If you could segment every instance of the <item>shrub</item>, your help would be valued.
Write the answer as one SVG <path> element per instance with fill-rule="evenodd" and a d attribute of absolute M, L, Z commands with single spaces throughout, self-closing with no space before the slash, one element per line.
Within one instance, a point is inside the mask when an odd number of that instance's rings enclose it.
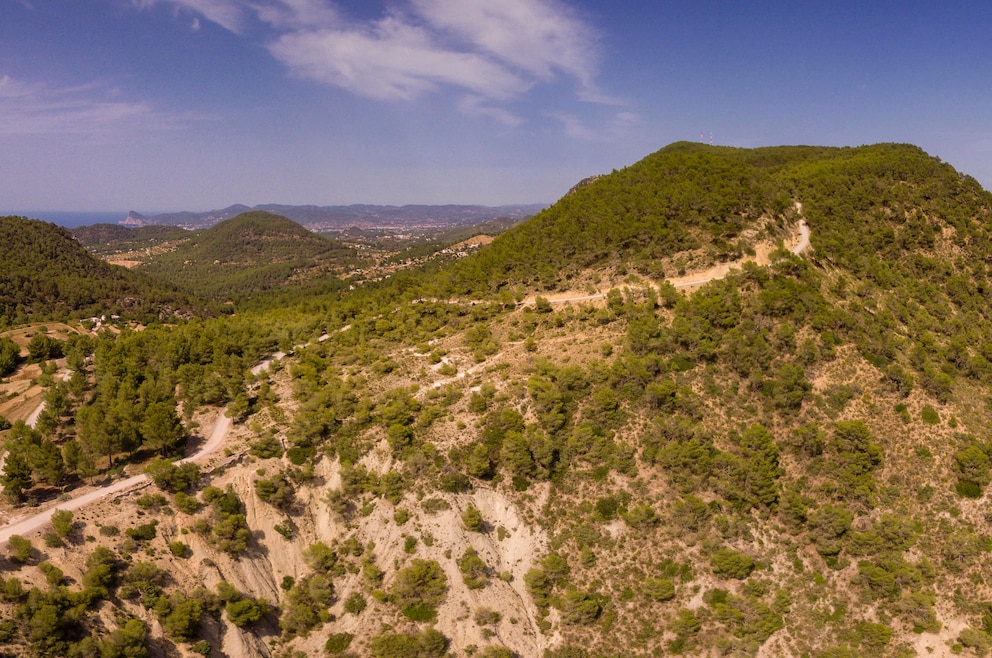
<path fill-rule="evenodd" d="M 462 573 L 463 582 L 470 589 L 479 589 L 485 586 L 488 582 L 488 568 L 486 564 L 478 555 L 474 548 L 469 547 L 458 561 L 458 565 Z"/>
<path fill-rule="evenodd" d="M 966 628 L 961 631 L 958 638 L 958 642 L 964 647 L 974 649 L 978 655 L 983 656 L 987 654 L 992 647 L 992 636 L 984 630 L 972 628 Z"/>
<path fill-rule="evenodd" d="M 711 565 L 715 575 L 738 579 L 743 579 L 748 577 L 754 568 L 754 561 L 750 556 L 730 548 L 723 548 L 716 551 L 710 558 Z"/>
<path fill-rule="evenodd" d="M 140 541 L 148 541 L 154 538 L 157 533 L 156 531 L 157 521 L 154 520 L 148 523 L 140 525 L 135 528 L 129 528 L 125 530 L 125 534 L 130 538 Z"/>
<path fill-rule="evenodd" d="M 940 422 L 940 418 L 938 412 L 930 405 L 925 405 L 922 409 L 921 414 L 921 418 L 924 423 L 931 425 L 938 425 Z"/>
<path fill-rule="evenodd" d="M 397 633 L 385 633 L 372 639 L 369 646 L 370 655 L 374 658 L 442 658 L 446 653 L 448 642 L 444 635 L 432 628 L 428 628 L 416 635 Z"/>
<path fill-rule="evenodd" d="M 264 616 L 269 609 L 269 603 L 263 599 L 246 598 L 228 602 L 225 607 L 225 611 L 230 622 L 238 627 L 243 627 L 256 622 Z"/>
<path fill-rule="evenodd" d="M 514 658 L 516 654 L 510 649 L 501 645 L 491 645 L 484 648 L 478 655 L 482 658 Z"/>
<path fill-rule="evenodd" d="M 627 513 L 623 515 L 624 521 L 633 528 L 645 529 L 657 526 L 660 521 L 653 507 L 646 505 L 636 505 L 629 509 Z"/>
<path fill-rule="evenodd" d="M 560 606 L 563 621 L 571 624 L 588 625 L 595 621 L 603 611 L 600 601 L 579 589 L 569 589 L 562 598 Z"/>
<path fill-rule="evenodd" d="M 552 589 L 552 585 L 543 570 L 536 568 L 531 568 L 524 574 L 524 582 L 535 603 L 539 607 L 545 607 L 549 604 Z"/>
<path fill-rule="evenodd" d="M 33 551 L 32 543 L 24 537 L 19 535 L 12 535 L 8 541 L 9 548 L 11 552 L 11 559 L 22 564 L 26 563 L 31 559 Z"/>
<path fill-rule="evenodd" d="M 675 589 L 673 583 L 669 580 L 665 578 L 649 577 L 644 582 L 642 587 L 645 594 L 651 599 L 655 601 L 666 601 L 675 597 Z"/>
<path fill-rule="evenodd" d="M 196 498 L 181 491 L 180 491 L 175 494 L 175 503 L 178 510 L 185 514 L 192 515 L 199 511 L 200 505 Z"/>
<path fill-rule="evenodd" d="M 85 592 L 92 599 L 108 599 L 110 588 L 115 584 L 118 561 L 113 552 L 104 547 L 97 547 L 87 559 L 85 564 L 87 568 L 83 575 L 82 580 Z"/>
<path fill-rule="evenodd" d="M 958 478 L 956 489 L 960 495 L 971 498 L 980 498 L 983 490 L 992 480 L 992 473 L 990 469 L 992 462 L 984 449 L 980 445 L 972 443 L 954 454 L 954 469 Z"/>
<path fill-rule="evenodd" d="M 393 586 L 393 594 L 398 605 L 403 608 L 418 604 L 434 607 L 443 601 L 448 589 L 446 576 L 438 563 L 433 560 L 414 559 L 411 565 L 397 572 L 396 579 Z"/>
<path fill-rule="evenodd" d="M 314 573 L 300 580 L 288 590 L 282 616 L 279 621 L 279 626 L 289 633 L 304 636 L 312 629 L 329 618 L 327 608 L 334 602 L 334 593 L 333 584 L 327 576 L 318 573 Z"/>
<path fill-rule="evenodd" d="M 345 600 L 344 607 L 345 612 L 355 615 L 359 615 L 367 606 L 367 602 L 363 595 L 359 592 L 354 592 Z"/>
<path fill-rule="evenodd" d="M 284 452 L 278 438 L 271 434 L 267 434 L 250 444 L 249 453 L 261 459 L 265 459 L 281 457 Z"/>
<path fill-rule="evenodd" d="M 336 565 L 338 558 L 337 553 L 322 542 L 316 542 L 303 551 L 303 555 L 304 563 L 312 570 L 319 573 L 328 573 Z"/>
<path fill-rule="evenodd" d="M 190 461 L 177 466 L 167 459 L 157 458 L 146 467 L 145 472 L 160 489 L 166 490 L 174 493 L 180 491 L 189 491 L 193 489 L 200 477 L 200 471 L 198 466 Z"/>
<path fill-rule="evenodd" d="M 284 474 L 280 473 L 270 478 L 256 480 L 254 484 L 256 494 L 258 498 L 282 511 L 287 511 L 292 507 L 294 500 L 294 490 L 292 485 Z"/>
<path fill-rule="evenodd" d="M 181 541 L 173 541 L 169 543 L 169 549 L 172 554 L 177 557 L 184 558 L 188 557 L 191 553 L 189 546 Z"/>
<path fill-rule="evenodd" d="M 486 607 L 479 607 L 474 614 L 474 622 L 480 626 L 496 625 L 502 618 L 501 613 Z"/>
<path fill-rule="evenodd" d="M 73 513 L 67 510 L 57 509 L 52 513 L 51 522 L 55 533 L 61 538 L 65 538 L 69 536 L 73 529 Z"/>
<path fill-rule="evenodd" d="M 808 514 L 808 526 L 811 539 L 816 549 L 830 564 L 834 563 L 836 557 L 842 549 L 843 545 L 842 540 L 849 530 L 853 519 L 853 514 L 845 508 L 826 505 Z"/>
<path fill-rule="evenodd" d="M 155 493 L 157 494 L 146 494 L 141 496 L 135 501 L 138 506 L 145 510 L 155 509 L 156 510 L 164 505 L 166 505 L 168 501 L 163 495 Z"/>
<path fill-rule="evenodd" d="M 251 532 L 247 525 L 246 518 L 243 514 L 231 514 L 224 518 L 213 526 L 212 533 L 212 542 L 218 549 L 235 556 L 245 551 L 251 538 Z"/>
<path fill-rule="evenodd" d="M 443 499 L 439 498 L 425 498 L 420 504 L 422 509 L 427 513 L 433 515 L 439 512 L 451 509 L 451 507 L 449 503 Z"/>
<path fill-rule="evenodd" d="M 484 529 L 484 521 L 480 512 L 477 508 L 470 504 L 461 515 L 461 519 L 466 529 L 473 532 L 482 532 Z"/>
<path fill-rule="evenodd" d="M 887 645 L 893 636 L 893 632 L 892 628 L 884 624 L 866 622 L 857 623 L 856 632 L 859 644 L 867 647 L 871 649 L 878 650 Z"/>
<path fill-rule="evenodd" d="M 202 602 L 195 598 L 188 598 L 183 592 L 177 592 L 168 598 L 162 597 L 155 603 L 155 611 L 159 614 L 163 627 L 170 638 L 179 641 L 188 641 L 194 638 L 198 630 L 203 611 Z"/>
<path fill-rule="evenodd" d="M 331 655 L 337 655 L 346 651 L 350 646 L 354 636 L 347 632 L 331 634 L 327 639 L 325 646 L 325 651 Z"/>

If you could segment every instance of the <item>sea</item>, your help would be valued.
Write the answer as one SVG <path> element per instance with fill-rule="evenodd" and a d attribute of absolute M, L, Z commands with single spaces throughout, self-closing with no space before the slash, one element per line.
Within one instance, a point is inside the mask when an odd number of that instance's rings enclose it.
<path fill-rule="evenodd" d="M 83 212 L 61 211 L 26 211 L 0 212 L 0 215 L 13 215 L 50 222 L 68 228 L 91 225 L 101 223 L 118 224 L 127 217 L 128 211 L 98 211 Z"/>

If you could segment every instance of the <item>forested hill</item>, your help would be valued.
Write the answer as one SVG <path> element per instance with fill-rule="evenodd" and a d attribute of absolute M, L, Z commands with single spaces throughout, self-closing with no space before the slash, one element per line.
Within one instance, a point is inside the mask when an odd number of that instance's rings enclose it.
<path fill-rule="evenodd" d="M 320 236 L 283 217 L 266 212 L 252 211 L 219 223 L 209 229 L 188 233 L 188 241 L 173 251 L 159 255 L 139 268 L 151 275 L 171 281 L 195 294 L 212 301 L 234 301 L 248 299 L 276 289 L 291 287 L 302 290 L 332 290 L 341 286 L 336 276 L 355 261 L 354 251 L 336 241 Z"/>
<path fill-rule="evenodd" d="M 10 216 L 0 218 L 0 326 L 20 323 L 32 320 L 107 314 L 111 313 L 140 318 L 171 318 L 176 312 L 186 313 L 194 306 L 187 297 L 164 285 L 153 283 L 147 277 L 100 261 L 85 251 L 67 230 L 50 223 Z"/>
<path fill-rule="evenodd" d="M 157 242 L 181 239 L 187 237 L 187 231 L 178 227 L 157 225 L 133 227 L 104 223 L 72 228 L 71 232 L 84 247 L 112 246 L 120 250 L 126 250 L 138 245 L 146 245 L 151 242 Z"/>
<path fill-rule="evenodd" d="M 519 285 L 553 289 L 584 269 L 617 266 L 660 278 L 674 274 L 663 266 L 665 258 L 696 249 L 712 261 L 733 259 L 747 250 L 751 233 L 775 237 L 798 217 L 793 202 L 800 201 L 813 230 L 813 240 L 819 254 L 865 270 L 880 252 L 888 258 L 908 254 L 942 221 L 950 222 L 959 241 L 972 250 L 987 250 L 987 224 L 969 218 L 987 219 L 992 197 L 973 180 L 912 145 L 886 144 L 849 148 L 792 146 L 745 149 L 682 142 L 673 144 L 630 166 L 582 185 L 528 222 L 501 236 L 488 248 L 453 271 L 455 292 L 492 290 Z"/>
<path fill-rule="evenodd" d="M 318 297 L 342 261 L 318 259 L 327 244 L 278 217 L 253 214 L 188 237 L 166 273 L 240 300 L 256 295 L 249 272 L 286 264 L 290 276 L 262 281 L 310 302 L 119 333 L 65 342 L 70 381 L 47 376 L 46 408 L 34 430 L 19 422 L 0 433 L 7 449 L 0 513 L 15 519 L 32 499 L 76 494 L 69 486 L 146 466 L 154 484 L 51 519 L 49 525 L 11 541 L 0 569 L 0 652 L 16 656 L 233 655 L 251 658 L 360 655 L 375 658 L 607 658 L 685 655 L 909 658 L 913 656 L 987 656 L 992 648 L 992 305 L 992 196 L 971 179 L 913 146 L 726 148 L 680 143 L 578 188 L 551 208 L 452 265 L 433 264 Z M 780 249 L 690 290 L 645 282 L 721 261 L 794 235 L 801 217 L 812 227 L 812 247 L 799 255 Z M 224 412 L 235 427 L 201 467 L 149 458 L 188 455 Z M 587 290 L 573 303 L 536 298 L 547 290 Z M 279 346 L 290 355 L 252 369 Z"/>

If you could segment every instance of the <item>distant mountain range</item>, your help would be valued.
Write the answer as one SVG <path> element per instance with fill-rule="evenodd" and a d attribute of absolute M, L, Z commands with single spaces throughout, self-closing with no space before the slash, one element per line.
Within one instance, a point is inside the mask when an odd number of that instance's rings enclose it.
<path fill-rule="evenodd" d="M 499 206 L 461 205 L 413 205 L 395 206 L 367 205 L 329 206 L 264 204 L 253 207 L 237 204 L 223 209 L 197 213 L 187 211 L 146 216 L 131 210 L 125 219 L 118 223 L 129 226 L 169 225 L 187 228 L 206 228 L 249 211 L 263 211 L 277 214 L 292 220 L 312 230 L 333 230 L 353 227 L 368 228 L 409 228 L 472 225 L 501 218 L 521 219 L 535 214 L 547 206 L 540 204 L 524 204 Z"/>

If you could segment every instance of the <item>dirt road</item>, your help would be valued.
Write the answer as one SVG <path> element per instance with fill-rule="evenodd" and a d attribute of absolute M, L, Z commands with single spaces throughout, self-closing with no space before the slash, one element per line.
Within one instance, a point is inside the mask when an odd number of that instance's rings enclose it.
<path fill-rule="evenodd" d="M 759 265 L 766 265 L 770 248 L 758 254 L 757 259 L 748 258 L 715 266 L 706 270 L 682 277 L 666 279 L 677 289 L 693 288 L 726 277 L 732 269 L 740 268 L 745 262 L 757 260 Z M 551 304 L 576 303 L 605 299 L 607 292 L 572 296 L 552 296 L 547 298 Z M 810 228 L 804 219 L 799 220 L 799 240 L 789 251 L 798 256 L 810 247 Z M 525 305 L 531 305 L 535 304 L 535 298 L 530 298 L 521 303 Z M 797 207 L 801 213 L 801 204 L 797 203 Z"/>
<path fill-rule="evenodd" d="M 12 535 L 25 535 L 43 527 L 49 522 L 54 511 L 58 509 L 73 511 L 108 496 L 134 488 L 144 486 L 150 482 L 146 475 L 139 474 L 82 494 L 69 500 L 60 502 L 51 508 L 9 523 L 0 528 L 0 546 L 5 545 Z M 178 463 L 202 461 L 218 450 L 223 444 L 232 426 L 232 420 L 221 411 L 218 416 L 208 440 L 199 451 Z"/>

